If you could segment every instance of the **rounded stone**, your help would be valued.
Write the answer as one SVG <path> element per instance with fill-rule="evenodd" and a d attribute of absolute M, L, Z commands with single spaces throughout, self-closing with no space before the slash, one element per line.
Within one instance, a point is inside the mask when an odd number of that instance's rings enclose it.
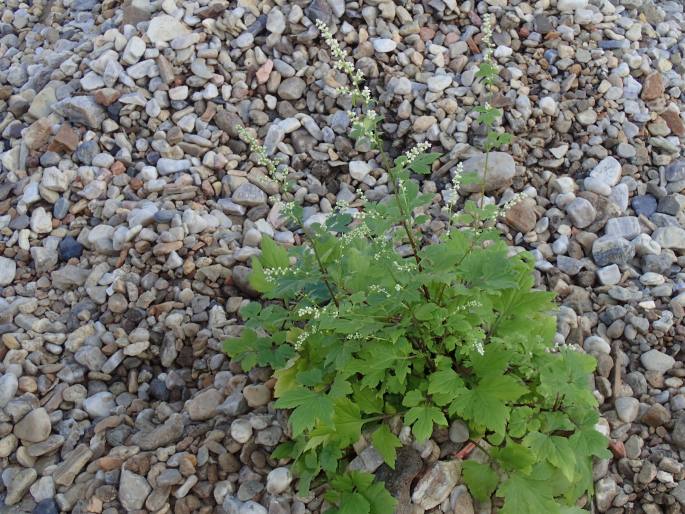
<path fill-rule="evenodd" d="M 237 419 L 231 424 L 230 431 L 231 437 L 237 442 L 243 444 L 247 442 L 251 438 L 253 430 L 251 425 L 248 420 L 244 419 Z"/>
<path fill-rule="evenodd" d="M 271 390 L 263 384 L 258 384 L 254 385 L 247 385 L 243 390 L 243 394 L 249 407 L 259 407 L 268 404 L 272 397 Z"/>
<path fill-rule="evenodd" d="M 633 422 L 637 417 L 639 413 L 639 402 L 636 398 L 628 397 L 623 397 L 615 399 L 615 407 L 619 419 L 627 423 Z"/>
<path fill-rule="evenodd" d="M 593 205 L 587 200 L 581 197 L 576 197 L 566 208 L 567 214 L 573 225 L 579 228 L 584 228 L 592 224 L 596 217 L 596 211 Z"/>
<path fill-rule="evenodd" d="M 34 443 L 42 442 L 48 438 L 51 432 L 51 422 L 46 409 L 41 407 L 31 411 L 22 418 L 14 427 L 14 434 L 23 441 Z"/>
<path fill-rule="evenodd" d="M 290 469 L 285 467 L 281 467 L 271 470 L 267 476 L 266 490 L 271 494 L 279 494 L 285 491 L 291 483 L 293 479 Z"/>

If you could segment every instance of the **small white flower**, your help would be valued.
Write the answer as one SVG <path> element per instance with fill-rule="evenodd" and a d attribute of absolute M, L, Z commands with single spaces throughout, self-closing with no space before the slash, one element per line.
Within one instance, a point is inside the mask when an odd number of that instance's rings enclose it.
<path fill-rule="evenodd" d="M 518 193 L 513 196 L 510 200 L 505 203 L 501 210 L 502 215 L 504 215 L 517 204 L 526 198 L 528 196 L 524 193 Z"/>
<path fill-rule="evenodd" d="M 482 341 L 477 341 L 474 346 L 475 350 L 481 355 L 484 355 L 484 347 Z"/>
<path fill-rule="evenodd" d="M 426 142 L 423 142 L 418 144 L 411 149 L 405 153 L 406 161 L 405 165 L 408 166 L 421 154 L 431 147 L 430 143 Z"/>

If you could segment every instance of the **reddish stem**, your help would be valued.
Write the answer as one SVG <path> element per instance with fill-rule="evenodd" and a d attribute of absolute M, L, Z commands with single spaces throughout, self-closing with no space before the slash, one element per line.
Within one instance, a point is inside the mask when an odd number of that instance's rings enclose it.
<path fill-rule="evenodd" d="M 476 448 L 476 444 L 473 442 L 468 442 L 464 447 L 455 454 L 455 458 L 463 460 L 464 459 Z"/>

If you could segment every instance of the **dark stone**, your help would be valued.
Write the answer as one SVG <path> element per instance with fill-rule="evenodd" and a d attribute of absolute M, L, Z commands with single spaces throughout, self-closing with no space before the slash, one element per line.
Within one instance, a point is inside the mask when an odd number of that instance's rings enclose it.
<path fill-rule="evenodd" d="M 159 153 L 153 151 L 146 154 L 146 160 L 150 165 L 155 166 L 160 158 L 161 157 Z"/>
<path fill-rule="evenodd" d="M 123 424 L 106 431 L 106 435 L 105 437 L 109 445 L 113 447 L 121 446 L 125 444 L 126 440 L 130 437 L 133 432 L 133 428 Z"/>
<path fill-rule="evenodd" d="M 53 216 L 57 219 L 64 219 L 71 205 L 69 201 L 65 197 L 60 197 L 53 206 Z"/>
<path fill-rule="evenodd" d="M 661 274 L 666 276 L 670 275 L 672 264 L 671 258 L 667 255 L 663 253 L 659 255 L 645 255 L 642 259 L 642 264 L 643 272 L 652 272 Z"/>
<path fill-rule="evenodd" d="M 76 0 L 71 4 L 70 8 L 76 11 L 89 11 L 93 10 L 98 3 L 98 0 Z"/>
<path fill-rule="evenodd" d="M 637 216 L 638 215 L 643 214 L 647 217 L 651 216 L 656 210 L 657 206 L 657 202 L 656 198 L 650 195 L 639 195 L 634 197 L 631 203 L 631 205 Z"/>
<path fill-rule="evenodd" d="M 147 315 L 145 310 L 141 308 L 134 308 L 127 310 L 125 314 L 124 313 L 124 318 L 134 324 L 135 328 Z"/>
<path fill-rule="evenodd" d="M 98 306 L 89 298 L 88 298 L 76 304 L 70 311 L 67 318 L 67 330 L 70 332 L 75 330 L 82 325 L 82 321 L 79 318 L 79 314 L 84 311 L 90 311 L 92 319 L 98 310 Z"/>
<path fill-rule="evenodd" d="M 681 448 L 685 448 L 685 416 L 681 415 L 677 420 L 674 425 L 671 437 L 673 442 L 677 447 Z"/>
<path fill-rule="evenodd" d="M 119 117 L 121 109 L 123 108 L 123 104 L 117 101 L 107 107 L 106 111 L 110 118 L 117 122 L 119 121 Z"/>
<path fill-rule="evenodd" d="M 8 196 L 10 192 L 15 186 L 15 184 L 7 182 L 0 184 L 0 201 L 5 200 Z"/>
<path fill-rule="evenodd" d="M 59 509 L 54 499 L 49 498 L 43 500 L 36 504 L 31 514 L 59 514 Z"/>
<path fill-rule="evenodd" d="M 61 240 L 58 246 L 58 251 L 60 260 L 67 261 L 72 258 L 80 258 L 83 252 L 83 246 L 71 236 L 67 236 Z"/>
<path fill-rule="evenodd" d="M 12 332 L 18 330 L 18 327 L 12 323 L 0 323 L 0 335 L 1 335 Z"/>
<path fill-rule="evenodd" d="M 549 16 L 542 14 L 537 14 L 534 18 L 534 26 L 536 31 L 542 34 L 546 34 L 553 31 L 554 27 L 550 20 Z"/>
<path fill-rule="evenodd" d="M 685 159 L 680 159 L 668 165 L 665 169 L 665 177 L 667 181 L 672 182 L 676 182 L 685 179 Z"/>
<path fill-rule="evenodd" d="M 154 221 L 157 223 L 168 223 L 172 221 L 175 211 L 161 210 L 154 213 Z"/>
<path fill-rule="evenodd" d="M 248 27 L 247 31 L 253 34 L 254 37 L 256 37 L 265 30 L 266 26 L 267 19 L 267 15 L 260 15 L 253 24 Z"/>
<path fill-rule="evenodd" d="M 90 165 L 94 156 L 99 153 L 99 149 L 98 145 L 96 141 L 91 140 L 82 143 L 77 147 L 74 153 L 74 157 L 80 162 L 87 165 Z"/>
<path fill-rule="evenodd" d="M 51 151 L 48 151 L 41 154 L 39 161 L 42 167 L 56 166 L 59 162 L 61 158 L 59 154 Z"/>
<path fill-rule="evenodd" d="M 606 266 L 613 263 L 620 265 L 625 265 L 634 257 L 635 249 L 626 239 L 610 235 L 606 235 L 594 241 L 592 248 L 592 254 L 596 264 L 599 266 Z"/>
<path fill-rule="evenodd" d="M 230 136 L 233 137 L 237 137 L 236 127 L 243 125 L 241 118 L 236 114 L 232 112 L 222 110 L 217 112 L 213 119 L 214 124 L 220 129 Z"/>
<path fill-rule="evenodd" d="M 213 18 L 217 18 L 226 10 L 226 6 L 218 3 L 213 3 L 197 12 L 196 14 L 202 19 Z"/>
<path fill-rule="evenodd" d="M 333 13 L 330 6 L 326 0 L 312 0 L 312 2 L 305 8 L 304 13 L 313 23 L 318 19 L 329 25 L 333 18 Z"/>
<path fill-rule="evenodd" d="M 233 267 L 232 272 L 233 283 L 240 291 L 249 295 L 250 296 L 255 297 L 259 294 L 250 284 L 249 280 L 249 276 L 252 270 L 248 267 L 239 265 Z"/>
<path fill-rule="evenodd" d="M 397 452 L 397 456 L 396 465 L 394 470 L 384 463 L 375 473 L 377 481 L 383 481 L 388 491 L 399 501 L 395 511 L 396 514 L 408 514 L 412 512 L 411 503 L 411 485 L 416 476 L 420 473 L 423 468 L 423 462 L 418 452 L 410 447 L 402 447 Z"/>
<path fill-rule="evenodd" d="M 30 220 L 27 214 L 21 214 L 10 221 L 9 228 L 13 230 L 21 230 L 27 228 L 29 225 Z"/>
<path fill-rule="evenodd" d="M 169 397 L 169 392 L 164 381 L 155 378 L 151 380 L 149 389 L 148 390 L 151 398 L 161 401 L 168 401 Z"/>

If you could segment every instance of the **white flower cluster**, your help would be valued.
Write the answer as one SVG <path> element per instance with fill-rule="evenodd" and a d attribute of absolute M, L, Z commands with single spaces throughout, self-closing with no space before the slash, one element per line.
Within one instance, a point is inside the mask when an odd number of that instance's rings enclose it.
<path fill-rule="evenodd" d="M 484 355 L 484 346 L 482 341 L 478 341 L 474 343 L 474 348 L 478 354 L 479 353 L 480 355 Z"/>
<path fill-rule="evenodd" d="M 359 70 L 357 70 L 351 62 L 347 61 L 347 54 L 340 46 L 338 42 L 333 36 L 327 24 L 318 18 L 315 23 L 322 35 L 326 43 L 329 47 L 334 58 L 334 67 L 342 71 L 347 74 L 355 88 L 358 92 L 358 85 L 363 81 L 364 77 L 363 73 Z"/>
<path fill-rule="evenodd" d="M 251 151 L 257 155 L 257 161 L 259 165 L 266 167 L 269 175 L 275 180 L 281 183 L 285 182 L 287 175 L 287 167 L 270 158 L 267 154 L 264 146 L 259 143 L 256 139 L 246 128 L 241 125 L 237 125 L 236 129 L 241 138 L 249 145 Z"/>
<path fill-rule="evenodd" d="M 524 193 L 517 193 L 508 201 L 504 205 L 501 210 L 501 214 L 504 215 L 512 208 L 528 196 Z"/>
<path fill-rule="evenodd" d="M 493 46 L 492 42 L 493 26 L 493 20 L 490 12 L 483 15 L 481 31 L 482 29 L 482 37 L 481 42 L 484 48 L 483 49 L 484 54 L 483 57 L 484 61 L 492 63 Z"/>
<path fill-rule="evenodd" d="M 290 202 L 284 202 L 280 204 L 280 213 L 283 218 L 288 219 L 293 217 L 293 211 L 296 205 L 294 201 Z"/>
<path fill-rule="evenodd" d="M 464 172 L 463 163 L 459 162 L 457 166 L 450 185 L 445 188 L 445 206 L 443 210 L 449 212 L 454 208 L 459 198 L 458 191 L 460 187 Z"/>
<path fill-rule="evenodd" d="M 421 154 L 430 148 L 431 144 L 427 142 L 423 142 L 418 144 L 411 149 L 405 153 L 406 161 L 405 165 L 408 166 Z"/>
<path fill-rule="evenodd" d="M 299 351 L 309 336 L 310 335 L 307 331 L 303 331 L 297 338 L 294 344 L 293 345 L 296 351 Z"/>
<path fill-rule="evenodd" d="M 322 311 L 318 307 L 312 306 L 301 307 L 297 312 L 298 317 L 307 317 L 315 319 L 319 319 Z"/>
<path fill-rule="evenodd" d="M 459 312 L 477 308 L 482 307 L 482 303 L 476 300 L 472 300 L 460 306 L 456 307 L 454 313 Z"/>
<path fill-rule="evenodd" d="M 361 223 L 355 227 L 351 230 L 345 233 L 341 236 L 342 244 L 347 245 L 351 244 L 354 240 L 358 239 L 362 239 L 370 237 L 370 232 L 368 227 L 365 223 Z"/>
<path fill-rule="evenodd" d="M 267 268 L 263 270 L 266 280 L 271 283 L 275 282 L 278 277 L 286 276 L 290 272 L 289 268 Z"/>
<path fill-rule="evenodd" d="M 347 340 L 359 340 L 363 339 L 363 337 L 359 332 L 355 332 L 351 334 L 348 334 L 346 337 Z"/>
<path fill-rule="evenodd" d="M 400 264 L 400 262 L 396 261 L 395 260 L 393 264 L 397 271 L 402 272 L 413 272 L 414 268 L 411 262 L 412 261 L 405 260 L 404 263 Z"/>
<path fill-rule="evenodd" d="M 369 286 L 369 290 L 374 293 L 376 293 L 384 295 L 388 298 L 391 296 L 389 292 L 384 288 L 376 284 L 371 284 L 373 285 Z"/>

